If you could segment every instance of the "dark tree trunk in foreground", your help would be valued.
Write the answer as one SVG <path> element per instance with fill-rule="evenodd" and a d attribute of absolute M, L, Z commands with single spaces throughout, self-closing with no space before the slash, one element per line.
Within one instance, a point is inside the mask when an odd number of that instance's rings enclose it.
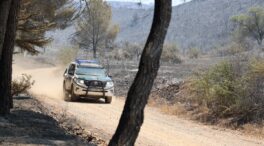
<path fill-rule="evenodd" d="M 16 32 L 17 18 L 17 14 L 19 6 L 20 0 L 12 0 L 10 9 L 9 10 L 8 17 L 6 25 L 6 30 L 3 44 L 2 49 L 2 56 L 0 60 L 0 115 L 5 115 L 9 113 L 12 106 L 11 88 L 12 74 L 12 61 L 13 51 L 15 39 Z"/>
<path fill-rule="evenodd" d="M 0 3 L 0 59 L 1 61 L 2 53 L 2 49 L 5 37 L 6 27 L 6 25 L 7 21 L 10 8 L 11 0 L 1 0 Z"/>
<path fill-rule="evenodd" d="M 171 0 L 155 0 L 155 4 L 154 17 L 152 26 L 151 31 L 142 54 L 139 66 L 139 70 L 133 83 L 129 90 L 124 109 L 116 131 L 109 144 L 109 146 L 133 146 L 135 142 L 141 127 L 143 123 L 144 117 L 144 110 L 146 103 L 147 105 L 148 98 L 152 88 L 155 77 L 156 78 L 159 67 L 159 62 L 162 51 L 164 41 L 170 21 L 172 8 L 171 4 Z"/>

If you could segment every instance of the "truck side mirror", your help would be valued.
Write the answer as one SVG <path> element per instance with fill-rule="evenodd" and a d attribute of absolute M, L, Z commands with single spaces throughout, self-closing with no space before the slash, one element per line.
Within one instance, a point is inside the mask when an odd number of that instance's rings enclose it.
<path fill-rule="evenodd" d="M 66 75 L 68 70 L 66 69 L 64 73 L 64 75 Z"/>
<path fill-rule="evenodd" d="M 69 70 L 68 74 L 70 75 L 74 75 L 74 71 L 73 70 Z"/>

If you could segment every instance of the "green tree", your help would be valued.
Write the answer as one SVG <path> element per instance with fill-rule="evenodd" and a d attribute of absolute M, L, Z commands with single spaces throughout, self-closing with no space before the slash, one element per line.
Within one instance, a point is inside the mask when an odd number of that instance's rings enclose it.
<path fill-rule="evenodd" d="M 45 38 L 45 32 L 54 28 L 57 26 L 59 27 L 61 22 L 62 23 L 66 23 L 61 21 L 62 18 L 67 20 L 67 18 L 71 18 L 76 10 L 70 8 L 66 8 L 62 9 L 62 7 L 69 1 L 67 0 L 47 0 L 43 1 L 37 0 L 21 0 L 21 4 L 20 11 L 18 19 L 17 33 L 16 38 L 16 45 L 20 48 L 22 52 L 26 50 L 27 51 L 32 54 L 39 54 L 39 50 L 35 48 L 37 47 L 42 48 L 53 39 L 49 38 Z M 58 10 L 61 9 L 60 13 L 57 14 L 57 10 Z"/>
<path fill-rule="evenodd" d="M 51 29 L 55 24 L 56 19 L 55 14 L 56 9 L 60 8 L 68 0 L 47 0 L 43 1 L 37 0 L 2 0 L 0 3 L 0 67 L 0 115 L 5 115 L 9 113 L 13 103 L 11 91 L 12 71 L 13 50 L 15 44 L 22 49 L 30 52 L 33 54 L 39 53 L 35 48 L 35 46 L 43 47 L 44 44 L 48 43 L 48 39 L 44 37 L 45 32 Z"/>
<path fill-rule="evenodd" d="M 262 45 L 262 44 L 264 37 L 264 8 L 260 7 L 253 7 L 249 9 L 247 13 L 238 15 L 232 17 L 232 21 L 236 24 L 237 28 L 236 31 L 242 36 L 246 37 L 250 37 L 256 40 L 258 44 L 258 45 Z"/>
<path fill-rule="evenodd" d="M 119 30 L 119 27 L 116 25 L 112 26 L 111 24 L 111 20 L 112 14 L 111 7 L 105 1 L 101 0 L 88 0 L 90 1 L 85 1 L 86 3 L 86 7 L 82 14 L 78 20 L 76 27 L 77 31 L 74 38 L 73 39 L 81 48 L 88 49 L 92 49 L 93 51 L 93 57 L 96 58 L 98 48 L 102 48 L 107 46 L 105 45 L 108 44 L 109 46 L 109 42 L 113 42 Z"/>

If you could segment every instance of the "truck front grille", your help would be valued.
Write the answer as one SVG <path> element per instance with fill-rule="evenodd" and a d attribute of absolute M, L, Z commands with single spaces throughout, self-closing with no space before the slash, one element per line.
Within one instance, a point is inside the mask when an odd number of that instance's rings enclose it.
<path fill-rule="evenodd" d="M 101 88 L 106 86 L 106 82 L 104 82 L 96 80 L 91 80 L 93 81 L 86 81 L 84 82 L 87 87 L 101 87 Z"/>

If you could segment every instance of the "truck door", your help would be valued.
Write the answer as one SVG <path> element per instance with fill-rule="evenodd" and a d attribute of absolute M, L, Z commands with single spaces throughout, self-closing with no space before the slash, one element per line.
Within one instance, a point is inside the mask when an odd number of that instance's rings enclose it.
<path fill-rule="evenodd" d="M 71 64 L 69 67 L 65 76 L 65 86 L 67 90 L 70 90 L 71 88 L 72 79 L 73 79 L 75 71 L 75 64 Z"/>

